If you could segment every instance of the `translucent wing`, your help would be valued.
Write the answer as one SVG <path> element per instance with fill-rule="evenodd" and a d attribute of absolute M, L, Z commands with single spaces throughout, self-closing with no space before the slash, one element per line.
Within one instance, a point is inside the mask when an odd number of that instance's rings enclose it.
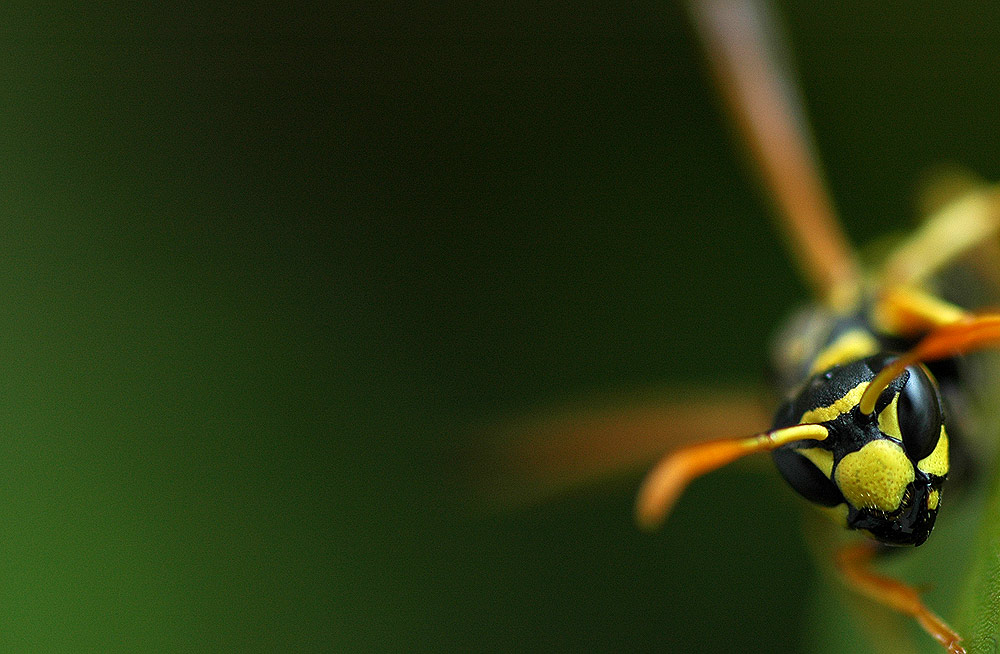
<path fill-rule="evenodd" d="M 848 302 L 858 290 L 860 276 L 855 256 L 841 230 L 820 173 L 800 100 L 788 70 L 787 60 L 780 49 L 775 22 L 762 3 L 745 0 L 705 0 L 689 4 L 695 25 L 704 43 L 712 71 L 729 113 L 779 210 L 781 224 L 795 258 L 819 298 L 832 305 Z"/>

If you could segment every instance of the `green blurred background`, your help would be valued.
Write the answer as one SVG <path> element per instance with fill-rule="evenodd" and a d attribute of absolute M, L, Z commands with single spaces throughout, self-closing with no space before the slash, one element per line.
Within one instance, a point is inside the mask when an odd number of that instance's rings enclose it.
<path fill-rule="evenodd" d="M 21 4 L 0 9 L 5 44 L 0 246 L 2 533 L 0 650 L 9 651 L 797 651 L 814 641 L 803 606 L 824 592 L 805 551 L 794 499 L 769 475 L 725 470 L 693 488 L 665 531 L 637 534 L 630 513 L 638 474 L 509 514 L 469 511 L 455 484 L 461 460 L 477 450 L 473 427 L 578 398 L 676 383 L 753 384 L 763 379 L 769 331 L 805 292 L 768 227 L 768 208 L 743 170 L 702 73 L 697 48 L 679 6 L 658 2 L 620 5 L 582 4 L 407 5 Z M 805 2 L 784 7 L 821 153 L 852 236 L 861 242 L 908 223 L 917 180 L 930 165 L 953 159 L 995 180 L 999 9 L 969 1 L 936 8 L 851 2 L 824 9 Z"/>

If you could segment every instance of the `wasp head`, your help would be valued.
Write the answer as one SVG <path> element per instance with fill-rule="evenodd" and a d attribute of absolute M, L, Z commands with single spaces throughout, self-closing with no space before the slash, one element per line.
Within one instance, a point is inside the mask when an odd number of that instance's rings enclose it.
<path fill-rule="evenodd" d="M 920 545 L 931 533 L 939 507 L 941 487 L 948 472 L 948 443 L 939 388 L 929 371 L 920 363 L 906 368 L 880 395 L 872 413 L 864 414 L 857 405 L 866 387 L 892 356 L 883 354 L 835 367 L 811 377 L 779 411 L 775 421 L 775 429 L 798 424 L 821 424 L 829 430 L 827 439 L 798 441 L 774 450 L 773 457 L 781 475 L 804 498 L 825 508 L 847 528 L 861 530 L 887 545 Z"/>

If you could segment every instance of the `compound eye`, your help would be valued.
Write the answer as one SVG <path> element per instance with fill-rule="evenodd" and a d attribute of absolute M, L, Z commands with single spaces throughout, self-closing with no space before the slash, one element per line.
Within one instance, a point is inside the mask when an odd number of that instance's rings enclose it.
<path fill-rule="evenodd" d="M 829 478 L 813 463 L 794 449 L 788 448 L 780 448 L 772 452 L 772 457 L 780 473 L 794 490 L 806 499 L 822 506 L 832 507 L 845 502 L 844 497 L 833 481 Z"/>
<path fill-rule="evenodd" d="M 919 461 L 932 453 L 936 446 L 940 435 L 943 419 L 939 396 L 936 385 L 923 365 L 908 367 L 909 376 L 899 395 L 897 405 L 898 422 L 904 448 L 911 461 Z"/>

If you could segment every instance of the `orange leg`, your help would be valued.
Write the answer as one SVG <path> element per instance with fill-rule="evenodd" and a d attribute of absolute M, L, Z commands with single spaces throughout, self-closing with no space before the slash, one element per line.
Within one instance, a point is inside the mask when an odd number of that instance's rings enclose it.
<path fill-rule="evenodd" d="M 878 574 L 871 569 L 870 564 L 877 551 L 877 545 L 869 542 L 862 542 L 842 548 L 837 554 L 836 560 L 838 568 L 854 589 L 863 595 L 890 608 L 915 618 L 924 630 L 952 654 L 965 654 L 966 650 L 960 643 L 961 637 L 939 617 L 926 607 L 915 589 L 896 580 Z"/>
<path fill-rule="evenodd" d="M 874 321 L 881 331 L 905 337 L 914 337 L 938 327 L 957 322 L 967 318 L 971 315 L 968 311 L 945 301 L 921 289 L 910 286 L 895 286 L 884 291 L 877 300 L 873 314 Z"/>
<path fill-rule="evenodd" d="M 746 1 L 714 0 L 689 4 L 695 25 L 704 41 L 716 82 L 734 123 L 779 211 L 782 227 L 794 256 L 820 299 L 834 307 L 850 305 L 860 289 L 861 276 L 856 258 L 838 222 L 815 156 L 801 101 L 795 93 L 788 69 L 782 63 L 780 43 L 764 4 Z"/>
<path fill-rule="evenodd" d="M 466 458 L 460 472 L 468 482 L 469 496 L 477 510 L 503 510 L 533 504 L 594 482 L 651 466 L 667 451 L 695 443 L 732 436 L 733 424 L 766 425 L 773 419 L 773 407 L 764 393 L 757 394 L 735 389 L 702 390 L 674 388 L 632 392 L 633 399 L 593 397 L 485 428 L 477 434 L 477 442 L 483 444 Z"/>

